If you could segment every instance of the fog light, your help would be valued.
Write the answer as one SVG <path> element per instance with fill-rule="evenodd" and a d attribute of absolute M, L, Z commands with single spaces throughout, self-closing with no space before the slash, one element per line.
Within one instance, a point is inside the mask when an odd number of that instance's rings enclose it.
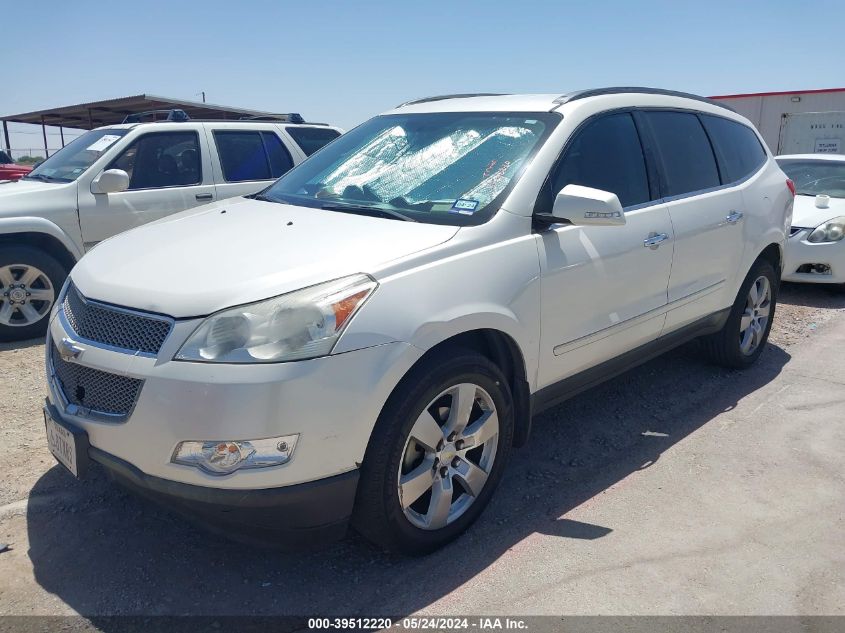
<path fill-rule="evenodd" d="M 229 474 L 238 470 L 276 466 L 287 463 L 291 458 L 298 439 L 298 434 L 288 436 L 255 440 L 215 441 L 188 441 L 180 442 L 174 451 L 171 462 L 196 467 L 210 474 L 221 475 Z"/>

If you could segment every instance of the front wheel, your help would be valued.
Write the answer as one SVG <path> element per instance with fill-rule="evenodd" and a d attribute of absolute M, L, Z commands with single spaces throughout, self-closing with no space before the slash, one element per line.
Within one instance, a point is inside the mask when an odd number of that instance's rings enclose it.
<path fill-rule="evenodd" d="M 431 358 L 406 377 L 389 400 L 376 425 L 362 466 L 353 524 L 365 537 L 388 550 L 411 554 L 427 553 L 453 540 L 472 524 L 488 503 L 500 479 L 511 448 L 513 433 L 513 408 L 511 394 L 502 371 L 485 357 L 469 350 Z"/>
<path fill-rule="evenodd" d="M 721 331 L 701 339 L 705 352 L 712 361 L 726 367 L 740 369 L 748 367 L 758 359 L 764 348 L 768 338 L 775 312 L 779 285 L 778 278 L 771 263 L 765 260 L 759 260 L 752 267 L 742 285 L 725 324 Z"/>
<path fill-rule="evenodd" d="M 15 341 L 44 336 L 49 320 L 49 314 L 67 274 L 63 266 L 54 258 L 41 250 L 27 246 L 13 246 L 8 248 L 0 246 L 0 342 Z"/>

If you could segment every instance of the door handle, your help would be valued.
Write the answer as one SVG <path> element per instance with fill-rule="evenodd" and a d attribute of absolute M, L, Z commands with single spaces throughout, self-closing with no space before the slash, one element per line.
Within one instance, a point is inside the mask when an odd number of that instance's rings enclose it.
<path fill-rule="evenodd" d="M 658 248 L 660 244 L 669 239 L 668 235 L 664 233 L 658 234 L 652 234 L 647 237 L 643 242 L 644 247 L 650 248 L 654 250 Z"/>
<path fill-rule="evenodd" d="M 209 193 L 198 193 L 200 194 L 196 194 L 195 198 L 198 200 L 212 200 L 213 198 L 213 194 Z"/>
<path fill-rule="evenodd" d="M 743 213 L 734 210 L 727 215 L 725 219 L 727 223 L 731 224 L 735 224 L 739 222 L 743 217 Z"/>

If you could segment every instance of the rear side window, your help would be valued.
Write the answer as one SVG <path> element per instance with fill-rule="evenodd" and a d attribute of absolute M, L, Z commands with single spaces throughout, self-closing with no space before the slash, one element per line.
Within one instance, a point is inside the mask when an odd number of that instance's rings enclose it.
<path fill-rule="evenodd" d="M 754 173 L 766 160 L 766 153 L 754 131 L 742 124 L 721 117 L 702 115 L 701 119 L 706 129 L 714 148 L 724 184 L 736 182 Z"/>
<path fill-rule="evenodd" d="M 704 129 L 696 114 L 680 112 L 645 112 L 661 159 L 663 179 L 662 186 L 662 196 L 671 197 L 719 186 L 720 180 L 714 153 Z"/>
<path fill-rule="evenodd" d="M 630 113 L 620 113 L 602 117 L 588 124 L 578 132 L 555 171 L 551 180 L 551 188 L 547 193 L 543 208 L 550 209 L 557 193 L 568 184 L 581 185 L 615 193 L 624 207 L 645 203 L 650 200 L 646 167 L 642 147 L 636 127 Z"/>
<path fill-rule="evenodd" d="M 309 156 L 340 135 L 339 131 L 328 128 L 304 127 L 287 127 L 286 130 L 307 156 Z"/>
<path fill-rule="evenodd" d="M 278 137 L 273 132 L 253 131 L 214 130 L 213 134 L 220 158 L 224 179 L 228 182 L 236 182 L 275 179 L 288 171 L 293 165 L 292 158 Z"/>

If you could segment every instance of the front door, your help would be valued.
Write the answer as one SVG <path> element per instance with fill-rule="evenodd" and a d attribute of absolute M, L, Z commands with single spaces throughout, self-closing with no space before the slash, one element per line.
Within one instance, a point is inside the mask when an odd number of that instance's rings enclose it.
<path fill-rule="evenodd" d="M 86 248 L 114 235 L 149 222 L 214 200 L 216 196 L 212 172 L 204 142 L 201 123 L 190 126 L 180 125 L 178 130 L 149 132 L 140 135 L 125 148 L 105 169 L 124 169 L 130 176 L 129 190 L 123 192 L 104 194 L 92 194 L 89 189 L 79 188 L 79 210 L 82 233 Z"/>
<path fill-rule="evenodd" d="M 668 281 L 672 263 L 673 231 L 668 211 L 660 201 L 653 200 L 639 133 L 631 114 L 624 112 L 601 116 L 589 122 L 577 132 L 549 180 L 548 204 L 566 184 L 578 184 L 616 193 L 625 210 L 626 224 L 622 226 L 589 227 L 566 225 L 556 225 L 537 235 L 541 269 L 541 343 L 538 387 L 542 388 L 653 340 L 660 334 L 664 323 Z"/>

